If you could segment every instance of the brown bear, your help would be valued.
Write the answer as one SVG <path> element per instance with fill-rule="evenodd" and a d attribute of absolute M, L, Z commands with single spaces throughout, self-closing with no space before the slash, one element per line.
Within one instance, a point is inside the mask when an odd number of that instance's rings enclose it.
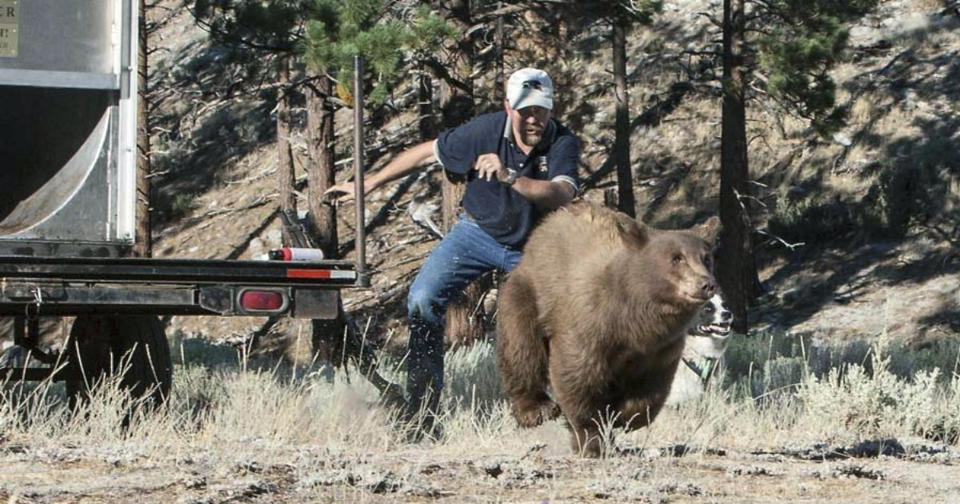
<path fill-rule="evenodd" d="M 525 247 L 523 258 L 504 286 L 499 303 L 497 355 L 501 379 L 515 418 L 522 427 L 533 427 L 564 413 L 570 429 L 573 450 L 587 456 L 600 456 L 605 444 L 600 431 L 604 425 L 634 429 L 648 425 L 658 414 L 668 394 L 682 352 L 687 324 L 717 289 L 712 272 L 712 250 L 720 225 L 716 216 L 697 227 L 681 231 L 654 229 L 621 213 L 579 201 L 551 214 L 533 233 Z M 553 400 L 547 391 L 552 386 Z"/>

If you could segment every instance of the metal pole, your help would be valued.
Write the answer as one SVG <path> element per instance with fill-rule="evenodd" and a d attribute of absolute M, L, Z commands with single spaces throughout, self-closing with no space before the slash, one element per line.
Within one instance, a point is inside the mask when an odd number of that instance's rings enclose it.
<path fill-rule="evenodd" d="M 365 253 L 365 215 L 364 192 L 364 176 L 363 121 L 363 112 L 364 102 L 362 81 L 363 71 L 363 59 L 359 56 L 355 56 L 354 63 L 354 157 L 355 179 L 356 243 L 355 247 L 357 258 L 357 281 L 360 286 L 369 286 L 370 282 L 367 272 L 367 267 Z"/>

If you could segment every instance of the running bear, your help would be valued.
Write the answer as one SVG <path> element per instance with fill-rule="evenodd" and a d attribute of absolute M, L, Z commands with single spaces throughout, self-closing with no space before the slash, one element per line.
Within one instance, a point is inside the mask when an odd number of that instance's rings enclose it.
<path fill-rule="evenodd" d="M 497 354 L 500 375 L 515 418 L 521 426 L 532 427 L 563 414 L 568 422 L 573 450 L 584 456 L 599 457 L 605 448 L 599 427 L 612 421 L 615 426 L 636 429 L 647 425 L 657 416 L 667 396 L 683 350 L 686 326 L 717 289 L 712 270 L 712 251 L 720 226 L 716 216 L 692 229 L 679 231 L 654 229 L 625 215 L 580 201 L 550 214 L 530 237 L 522 259 L 505 284 L 499 303 Z"/>

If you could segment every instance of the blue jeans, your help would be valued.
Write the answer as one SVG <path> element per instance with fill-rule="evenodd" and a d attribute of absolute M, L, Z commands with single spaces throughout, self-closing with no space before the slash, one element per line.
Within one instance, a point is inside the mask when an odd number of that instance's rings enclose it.
<path fill-rule="evenodd" d="M 408 345 L 407 366 L 408 371 L 407 390 L 411 405 L 416 408 L 421 406 L 425 395 L 429 388 L 432 407 L 436 406 L 443 385 L 444 353 L 444 332 L 446 307 L 452 298 L 462 291 L 473 281 L 488 271 L 497 270 L 508 272 L 513 270 L 519 262 L 522 252 L 499 243 L 467 217 L 461 217 L 451 230 L 433 250 L 422 266 L 409 291 L 407 307 L 410 336 Z"/>

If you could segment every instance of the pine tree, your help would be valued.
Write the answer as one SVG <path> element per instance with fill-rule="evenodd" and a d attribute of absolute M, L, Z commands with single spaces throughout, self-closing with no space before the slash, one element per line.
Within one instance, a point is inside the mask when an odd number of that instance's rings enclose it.
<path fill-rule="evenodd" d="M 722 104 L 720 210 L 720 216 L 723 226 L 720 237 L 720 253 L 717 264 L 716 273 L 727 303 L 734 315 L 733 328 L 737 331 L 745 334 L 748 330 L 747 309 L 752 301 L 758 283 L 752 236 L 753 229 L 749 209 L 749 178 L 745 113 L 746 87 L 746 69 L 744 65 L 744 25 L 745 19 L 744 0 L 723 0 L 723 59 Z"/>
<path fill-rule="evenodd" d="M 849 22 L 863 16 L 876 6 L 877 0 L 775 0 L 759 4 L 756 15 L 747 30 L 758 33 L 755 43 L 758 50 L 757 73 L 766 76 L 766 89 L 790 111 L 809 120 L 813 128 L 821 135 L 829 135 L 843 126 L 846 112 L 844 108 L 836 105 L 836 86 L 828 72 L 843 58 L 849 37 Z"/>
<path fill-rule="evenodd" d="M 439 101 L 441 105 L 440 124 L 442 130 L 459 126 L 474 116 L 476 108 L 476 90 L 474 84 L 474 70 L 477 64 L 476 46 L 471 37 L 462 37 L 444 52 L 441 63 L 449 78 L 440 82 Z M 489 276 L 485 275 L 469 285 L 451 299 L 446 308 L 445 338 L 452 346 L 469 345 L 483 338 L 485 331 L 483 325 L 483 313 L 474 307 L 479 306 L 485 290 L 489 289 Z M 444 176 L 442 182 L 442 228 L 448 233 L 456 223 L 460 210 L 460 204 L 466 189 L 466 181 L 458 177 Z M 475 20 L 475 4 L 465 0 L 442 0 L 435 3 L 440 12 L 461 32 L 468 33 Z"/>
<path fill-rule="evenodd" d="M 338 92 L 349 100 L 349 91 L 352 87 L 354 56 L 364 57 L 369 75 L 363 76 L 366 82 L 373 82 L 369 98 L 374 104 L 383 103 L 391 89 L 404 77 L 403 64 L 435 49 L 444 38 L 456 36 L 449 26 L 441 18 L 431 13 L 428 7 L 421 6 L 406 14 L 391 12 L 384 0 L 317 0 L 312 15 L 306 26 L 305 59 L 314 70 L 336 75 Z"/>
<path fill-rule="evenodd" d="M 295 65 L 299 46 L 303 37 L 303 27 L 312 8 L 313 0 L 281 0 L 270 2 L 254 0 L 193 0 L 192 11 L 199 24 L 208 31 L 211 44 L 218 46 L 225 66 L 238 69 L 242 77 L 231 89 L 232 94 L 259 93 L 264 83 L 275 88 L 277 104 L 276 117 L 279 210 L 288 216 L 297 218 L 297 205 L 293 185 L 295 180 L 292 149 L 289 140 L 292 119 L 291 102 L 295 94 L 299 93 L 307 79 L 298 84 L 291 83 L 291 67 Z M 328 230 L 313 237 L 330 257 L 336 257 L 336 232 Z M 284 224 L 282 228 L 283 245 L 295 245 L 292 229 Z M 308 186 L 307 196 L 318 198 L 323 189 Z M 333 236 L 334 247 L 324 247 L 325 237 Z M 317 159 L 312 159 L 309 165 L 314 165 Z"/>
<path fill-rule="evenodd" d="M 336 208 L 323 199 L 323 194 L 334 182 L 334 114 L 339 103 L 351 104 L 353 56 L 362 56 L 370 62 L 363 82 L 372 83 L 371 103 L 383 103 L 390 90 L 403 77 L 402 69 L 412 56 L 431 50 L 441 38 L 452 35 L 447 26 L 425 8 L 405 9 L 400 5 L 374 0 L 194 0 L 192 6 L 195 17 L 207 28 L 212 42 L 225 49 L 225 62 L 243 70 L 244 83 L 272 82 L 277 89 L 279 178 L 282 209 L 290 214 L 297 214 L 292 184 L 293 165 L 286 137 L 290 128 L 290 97 L 301 92 L 306 99 L 308 153 L 307 178 L 308 228 L 316 245 L 331 259 L 339 258 Z M 314 325 L 314 348 L 332 363 L 340 364 L 344 319 Z M 291 69 L 303 74 L 291 81 Z"/>
<path fill-rule="evenodd" d="M 333 183 L 335 177 L 332 152 L 323 148 L 333 144 L 334 93 L 349 106 L 355 106 L 352 94 L 354 79 L 360 79 L 370 88 L 369 97 L 373 104 L 384 103 L 390 91 L 404 76 L 402 70 L 405 63 L 432 50 L 445 38 L 454 35 L 447 25 L 423 6 L 406 13 L 391 13 L 386 2 L 379 0 L 317 0 L 310 19 L 306 26 L 306 37 L 303 45 L 305 58 L 309 67 L 318 74 L 336 79 L 321 78 L 308 94 L 308 110 L 324 111 L 311 117 L 321 117 L 318 123 L 310 123 L 310 131 L 315 134 L 310 140 L 311 148 L 320 152 L 324 162 L 310 180 L 311 185 L 315 180 L 325 189 Z M 315 347 L 337 350 L 340 324 L 331 329 L 314 331 Z M 316 199 L 311 205 L 322 205 L 322 209 L 311 210 L 312 214 L 322 216 L 324 226 L 336 226 L 332 206 Z M 353 75 L 354 59 L 359 56 L 365 60 L 366 75 Z"/>
<path fill-rule="evenodd" d="M 723 60 L 724 64 L 720 212 L 724 227 L 720 238 L 719 279 L 734 316 L 734 329 L 742 333 L 748 332 L 747 311 L 759 287 L 753 247 L 745 115 L 748 85 L 754 76 L 766 76 L 766 91 L 788 111 L 808 119 L 813 129 L 821 135 L 829 135 L 844 124 L 845 110 L 836 105 L 835 85 L 828 71 L 841 60 L 848 37 L 847 22 L 867 14 L 876 4 L 878 0 L 767 0 L 757 2 L 748 16 L 745 0 L 723 0 Z"/>
<path fill-rule="evenodd" d="M 633 173 L 630 157 L 630 126 L 629 87 L 627 81 L 627 65 L 626 46 L 627 36 L 631 27 L 637 24 L 646 25 L 651 23 L 654 15 L 662 9 L 662 0 L 593 0 L 578 3 L 578 7 L 587 16 L 599 16 L 599 22 L 609 23 L 612 52 L 616 103 L 615 108 L 615 141 L 612 155 L 616 165 L 618 198 L 617 209 L 633 217 L 636 217 L 636 204 L 633 189 Z"/>
<path fill-rule="evenodd" d="M 322 162 L 310 182 L 322 186 L 324 190 L 334 183 L 334 167 L 332 158 L 334 94 L 349 106 L 352 106 L 353 72 L 354 57 L 364 57 L 367 74 L 361 77 L 365 83 L 372 83 L 369 98 L 373 104 L 382 104 L 388 96 L 389 92 L 405 75 L 401 70 L 413 60 L 434 49 L 444 38 L 454 36 L 449 26 L 423 6 L 407 12 L 391 12 L 387 3 L 382 0 L 317 0 L 306 25 L 306 36 L 302 46 L 308 67 L 321 76 L 330 76 L 337 81 L 322 77 L 311 86 L 308 95 L 308 111 L 314 111 L 319 120 L 310 122 L 311 137 L 310 145 Z M 334 208 L 317 199 L 310 202 L 311 214 L 322 220 L 316 227 L 323 229 L 335 226 Z M 335 247 L 337 242 L 333 239 L 329 246 Z"/>

